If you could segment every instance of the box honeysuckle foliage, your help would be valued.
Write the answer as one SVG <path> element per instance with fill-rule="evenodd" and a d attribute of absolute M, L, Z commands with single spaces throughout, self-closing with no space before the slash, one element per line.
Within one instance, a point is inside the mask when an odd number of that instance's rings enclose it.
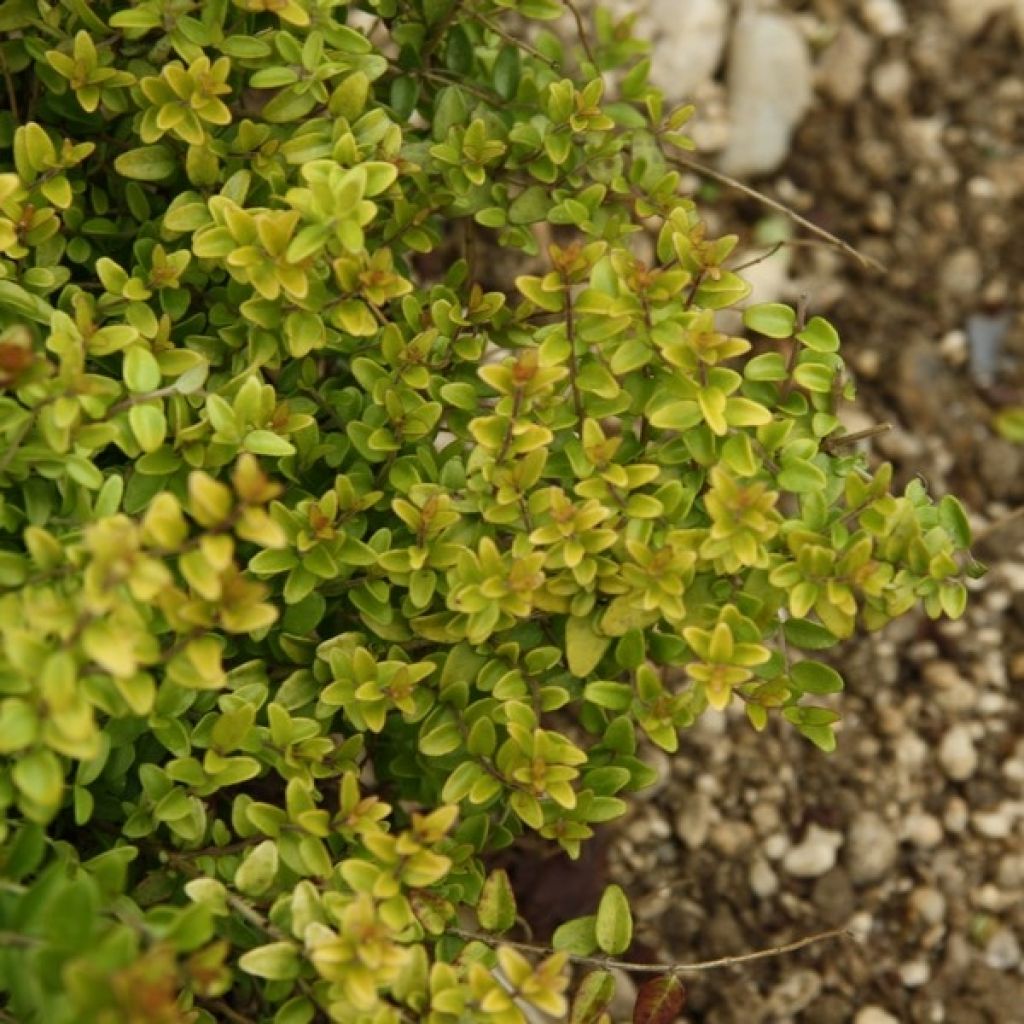
<path fill-rule="evenodd" d="M 828 751 L 837 714 L 818 699 L 843 685 L 817 652 L 922 604 L 930 616 L 963 612 L 967 521 L 955 499 L 933 503 L 919 482 L 893 495 L 889 467 L 871 470 L 842 436 L 835 405 L 850 394 L 832 325 L 777 303 L 747 308 L 742 338 L 717 321 L 750 290 L 729 265 L 736 237 L 710 238 L 671 161 L 690 109 L 665 110 L 628 25 L 598 14 L 592 40 L 567 52 L 548 24 L 567 12 L 560 0 L 143 0 L 138 3 L 10 0 L 0 3 L 0 894 L 0 999 L 13 1020 L 51 1024 L 199 1022 L 517 1024 L 531 1007 L 581 1023 L 603 1021 L 612 976 L 599 969 L 570 991 L 571 955 L 622 954 L 630 943 L 629 905 L 616 887 L 557 934 L 549 957 L 500 944 L 517 917 L 507 877 L 487 859 L 530 832 L 575 855 L 597 825 L 623 814 L 629 794 L 653 781 L 643 745 L 670 751 L 705 708 L 743 707 L 755 730 L 777 717 Z M 503 249 L 529 268 L 506 293 L 483 287 L 487 260 Z M 646 994 L 637 1019 L 663 1021 L 678 995 L 671 975 Z M 632 254 L 641 229 L 657 238 L 650 266 Z"/>

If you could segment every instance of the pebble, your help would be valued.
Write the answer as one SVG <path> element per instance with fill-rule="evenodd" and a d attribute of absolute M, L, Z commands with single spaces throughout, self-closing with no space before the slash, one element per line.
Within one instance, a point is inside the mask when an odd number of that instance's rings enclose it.
<path fill-rule="evenodd" d="M 818 70 L 818 80 L 820 88 L 835 101 L 844 105 L 850 104 L 861 96 L 866 78 L 867 68 L 872 56 L 874 46 L 870 37 L 850 23 L 844 23 L 829 46 L 822 55 Z"/>
<path fill-rule="evenodd" d="M 987 944 L 984 953 L 985 964 L 996 970 L 1010 970 L 1015 968 L 1020 964 L 1022 957 L 1020 942 L 1012 929 L 1003 927 L 996 931 Z"/>
<path fill-rule="evenodd" d="M 981 284 L 983 271 L 980 256 L 974 248 L 960 247 L 954 251 L 944 264 L 940 272 L 940 285 L 943 290 L 957 297 L 967 297 L 977 292 Z"/>
<path fill-rule="evenodd" d="M 714 825 L 710 831 L 710 842 L 712 847 L 725 858 L 731 859 L 750 846 L 754 838 L 754 830 L 748 823 L 740 821 L 724 821 Z"/>
<path fill-rule="evenodd" d="M 812 824 L 799 844 L 789 849 L 782 859 L 783 868 L 790 875 L 801 878 L 816 878 L 823 875 L 835 866 L 839 849 L 844 841 L 841 833 Z"/>
<path fill-rule="evenodd" d="M 758 857 L 752 863 L 749 873 L 749 884 L 755 895 L 762 899 L 767 899 L 776 893 L 779 888 L 779 880 L 775 872 L 765 859 Z"/>
<path fill-rule="evenodd" d="M 848 873 L 837 866 L 815 881 L 811 899 L 823 923 L 831 927 L 835 927 L 846 923 L 856 908 L 856 895 Z"/>
<path fill-rule="evenodd" d="M 879 880 L 891 869 L 897 857 L 899 845 L 896 835 L 888 825 L 877 813 L 866 811 L 857 815 L 851 825 L 845 851 L 845 862 L 852 881 L 857 885 L 868 884 Z"/>
<path fill-rule="evenodd" d="M 939 845 L 943 838 L 943 830 L 941 822 L 933 815 L 922 812 L 914 812 L 904 816 L 901 837 L 905 841 L 920 849 L 931 849 Z"/>
<path fill-rule="evenodd" d="M 690 850 L 699 849 L 706 841 L 715 812 L 714 808 L 709 797 L 701 793 L 696 793 L 687 801 L 675 819 L 675 833 Z"/>
<path fill-rule="evenodd" d="M 675 0 L 650 0 L 646 16 L 655 22 L 662 31 L 654 43 L 651 64 L 651 81 L 673 100 L 689 97 L 701 84 L 712 77 L 720 62 L 725 45 L 730 12 L 727 0 L 689 0 L 684 5 Z"/>
<path fill-rule="evenodd" d="M 787 1017 L 799 1014 L 818 998 L 823 988 L 823 978 L 815 971 L 806 968 L 793 970 L 778 984 L 772 989 L 768 996 L 766 1007 L 772 1015 Z"/>
<path fill-rule="evenodd" d="M 919 988 L 928 982 L 931 974 L 929 965 L 925 961 L 915 960 L 902 964 L 899 969 L 899 973 L 902 984 L 907 988 Z"/>
<path fill-rule="evenodd" d="M 930 887 L 922 886 L 913 890 L 909 899 L 909 905 L 913 913 L 928 925 L 940 924 L 945 918 L 947 906 L 946 898 L 940 890 Z"/>
<path fill-rule="evenodd" d="M 877 35 L 887 38 L 897 35 L 905 31 L 907 24 L 906 17 L 901 4 L 894 0 L 864 0 L 861 6 L 861 15 L 868 28 Z"/>
<path fill-rule="evenodd" d="M 1016 815 L 1013 807 L 1006 802 L 1002 802 L 994 811 L 976 811 L 971 816 L 971 823 L 974 831 L 985 838 L 997 840 L 1007 838 L 1012 832 Z"/>
<path fill-rule="evenodd" d="M 880 1007 L 872 1005 L 869 1005 L 859 1010 L 854 1019 L 854 1024 L 900 1024 L 899 1020 Z"/>
<path fill-rule="evenodd" d="M 895 107 L 900 105 L 905 99 L 911 86 L 911 70 L 905 61 L 893 59 L 878 65 L 873 72 L 871 78 L 872 91 L 879 100 L 889 106 Z"/>
<path fill-rule="evenodd" d="M 1006 854 L 1000 860 L 997 868 L 996 879 L 998 884 L 1005 889 L 1013 889 L 1024 888 L 1024 853 L 1018 854 Z"/>
<path fill-rule="evenodd" d="M 807 42 L 791 20 L 777 13 L 745 8 L 737 20 L 730 51 L 728 78 L 732 130 L 729 143 L 721 157 L 721 168 L 728 174 L 743 176 L 768 173 L 778 168 L 787 155 L 793 131 L 810 105 L 812 66 Z"/>
<path fill-rule="evenodd" d="M 947 803 L 943 815 L 943 822 L 947 831 L 956 834 L 960 834 L 966 829 L 968 820 L 968 808 L 966 803 L 962 798 L 953 796 Z"/>
<path fill-rule="evenodd" d="M 1019 0 L 946 0 L 946 6 L 951 24 L 963 36 L 969 39 L 976 35 L 993 15 L 1004 10 L 1010 10 L 1015 13 L 1018 25 L 1018 31 L 1024 31 L 1024 7 Z"/>
<path fill-rule="evenodd" d="M 962 725 L 956 725 L 948 731 L 941 741 L 938 753 L 939 762 L 947 777 L 954 781 L 965 781 L 973 776 L 978 766 L 978 755 L 969 731 Z"/>

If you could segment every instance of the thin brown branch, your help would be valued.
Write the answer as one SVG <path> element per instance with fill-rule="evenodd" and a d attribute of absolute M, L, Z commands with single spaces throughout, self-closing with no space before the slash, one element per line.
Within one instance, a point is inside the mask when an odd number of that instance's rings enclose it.
<path fill-rule="evenodd" d="M 567 276 L 563 277 L 565 301 L 565 327 L 569 350 L 569 380 L 575 414 L 581 430 L 583 425 L 584 417 L 584 412 L 581 395 L 578 383 L 578 362 L 575 348 L 576 342 L 575 322 L 571 286 Z"/>
<path fill-rule="evenodd" d="M 210 1000 L 201 1004 L 206 1006 L 215 1011 L 225 1020 L 238 1024 L 257 1024 L 256 1020 L 235 1010 L 227 1003 L 223 1000 L 218 999 L 214 1000 Z"/>
<path fill-rule="evenodd" d="M 811 935 L 789 943 L 756 951 L 751 953 L 722 957 L 714 960 L 684 963 L 664 963 L 652 964 L 622 961 L 607 957 L 583 956 L 569 953 L 569 959 L 574 963 L 605 968 L 613 968 L 632 973 L 642 973 L 673 974 L 699 972 L 734 966 L 787 954 L 821 942 L 845 935 L 853 937 L 848 929 L 840 927 Z M 452 933 L 468 940 L 476 940 L 492 946 L 505 945 L 527 952 L 548 956 L 553 952 L 552 948 L 526 943 L 511 941 L 452 928 Z"/>
<path fill-rule="evenodd" d="M 570 11 L 575 21 L 580 42 L 583 48 L 588 60 L 594 67 L 596 73 L 598 68 L 594 52 L 591 46 L 583 18 L 574 0 L 564 0 L 565 5 Z"/>
<path fill-rule="evenodd" d="M 885 422 L 857 431 L 826 439 L 821 446 L 830 454 L 834 449 L 849 446 L 861 441 L 887 433 L 892 429 L 892 424 Z"/>
<path fill-rule="evenodd" d="M 767 260 L 776 254 L 782 248 L 787 244 L 783 239 L 774 244 L 771 248 L 761 255 L 745 262 L 735 267 L 730 268 L 732 272 L 736 273 L 749 268 Z"/>
<path fill-rule="evenodd" d="M 830 244 L 856 259 L 861 265 L 881 273 L 887 273 L 887 268 L 877 260 L 862 253 L 847 242 L 823 228 L 815 224 L 781 202 L 722 172 L 689 157 L 673 155 L 666 157 L 671 162 L 695 172 L 736 190 L 783 214 L 802 227 L 828 241 Z"/>
<path fill-rule="evenodd" d="M 12 113 L 15 124 L 20 124 L 20 118 L 15 87 L 13 79 L 2 47 L 0 47 L 0 72 L 4 80 L 11 112 Z"/>

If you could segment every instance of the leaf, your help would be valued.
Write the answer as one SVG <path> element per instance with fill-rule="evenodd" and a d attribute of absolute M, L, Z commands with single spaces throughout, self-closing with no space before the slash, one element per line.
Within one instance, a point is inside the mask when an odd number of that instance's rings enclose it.
<path fill-rule="evenodd" d="M 796 336 L 803 344 L 813 351 L 823 353 L 833 353 L 839 350 L 840 344 L 840 338 L 834 326 L 822 317 L 816 316 L 811 318 L 804 329 L 799 332 Z"/>
<path fill-rule="evenodd" d="M 1024 444 L 1024 406 L 1015 406 L 1002 409 L 995 415 L 993 423 L 996 430 L 1003 438 L 1012 442 Z"/>
<path fill-rule="evenodd" d="M 566 652 L 569 669 L 576 678 L 586 678 L 597 666 L 611 642 L 611 637 L 597 633 L 589 618 L 569 616 L 566 626 Z"/>
<path fill-rule="evenodd" d="M 163 444 L 167 431 L 167 424 L 165 415 L 159 403 L 145 403 L 135 405 L 130 409 L 128 418 L 134 435 L 143 452 L 150 453 L 155 451 Z"/>
<path fill-rule="evenodd" d="M 166 145 L 158 144 L 132 149 L 118 156 L 114 162 L 114 168 L 122 177 L 144 181 L 160 181 L 170 177 L 182 164 Z"/>
<path fill-rule="evenodd" d="M 830 648 L 838 644 L 838 638 L 823 626 L 805 619 L 794 619 L 787 619 L 783 627 L 784 633 L 787 641 L 800 649 L 809 650 L 821 650 Z"/>
<path fill-rule="evenodd" d="M 598 909 L 595 922 L 595 938 L 600 949 L 610 955 L 618 955 L 624 953 L 631 944 L 633 927 L 631 913 L 628 900 L 623 890 L 617 884 L 610 884 L 604 891 Z"/>
<path fill-rule="evenodd" d="M 971 529 L 966 512 L 960 501 L 951 495 L 945 495 L 938 505 L 939 520 L 942 525 L 953 538 L 959 549 L 967 549 L 971 543 Z"/>
<path fill-rule="evenodd" d="M 503 99 L 510 100 L 515 97 L 518 90 L 521 71 L 521 60 L 519 46 L 505 45 L 500 51 L 494 65 L 493 74 L 493 81 L 495 89 Z"/>
<path fill-rule="evenodd" d="M 261 429 L 250 431 L 243 440 L 243 446 L 246 451 L 259 455 L 282 457 L 295 454 L 296 449 L 289 441 L 270 431 Z"/>
<path fill-rule="evenodd" d="M 280 941 L 255 948 L 246 952 L 239 958 L 238 965 L 242 970 L 251 975 L 275 981 L 287 981 L 298 977 L 301 965 L 297 948 L 292 942 Z"/>
<path fill-rule="evenodd" d="M 591 915 L 566 921 L 556 929 L 552 937 L 552 947 L 556 950 L 563 950 L 578 956 L 590 956 L 597 948 L 597 941 L 595 933 L 596 916 Z"/>
<path fill-rule="evenodd" d="M 822 663 L 810 660 L 804 660 L 793 665 L 790 674 L 792 680 L 797 689 L 803 692 L 815 694 L 824 694 L 841 692 L 844 686 L 843 679 L 837 671 L 829 666 Z"/>
<path fill-rule="evenodd" d="M 796 324 L 796 313 L 791 307 L 778 303 L 761 303 L 749 306 L 743 312 L 743 322 L 746 327 L 768 337 L 782 339 L 790 337 Z"/>
<path fill-rule="evenodd" d="M 476 909 L 477 916 L 481 927 L 490 932 L 499 933 L 506 931 L 515 924 L 517 911 L 515 897 L 507 874 L 504 869 L 494 869 L 483 885 Z"/>
<path fill-rule="evenodd" d="M 568 1024 L 598 1024 L 604 1012 L 610 1004 L 615 995 L 616 987 L 615 977 L 609 971 L 592 971 L 585 976 L 580 983 L 573 1001 Z"/>
<path fill-rule="evenodd" d="M 639 987 L 633 1013 L 633 1024 L 672 1024 L 684 1008 L 687 989 L 675 974 L 666 974 L 651 979 Z"/>

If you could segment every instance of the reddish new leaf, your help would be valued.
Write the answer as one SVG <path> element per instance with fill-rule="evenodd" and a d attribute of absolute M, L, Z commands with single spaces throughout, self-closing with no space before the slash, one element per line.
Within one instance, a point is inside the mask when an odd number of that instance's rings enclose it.
<path fill-rule="evenodd" d="M 685 987 L 676 975 L 666 974 L 654 978 L 642 985 L 639 990 L 633 1012 L 633 1024 L 671 1024 L 683 1009 L 685 1002 Z"/>

